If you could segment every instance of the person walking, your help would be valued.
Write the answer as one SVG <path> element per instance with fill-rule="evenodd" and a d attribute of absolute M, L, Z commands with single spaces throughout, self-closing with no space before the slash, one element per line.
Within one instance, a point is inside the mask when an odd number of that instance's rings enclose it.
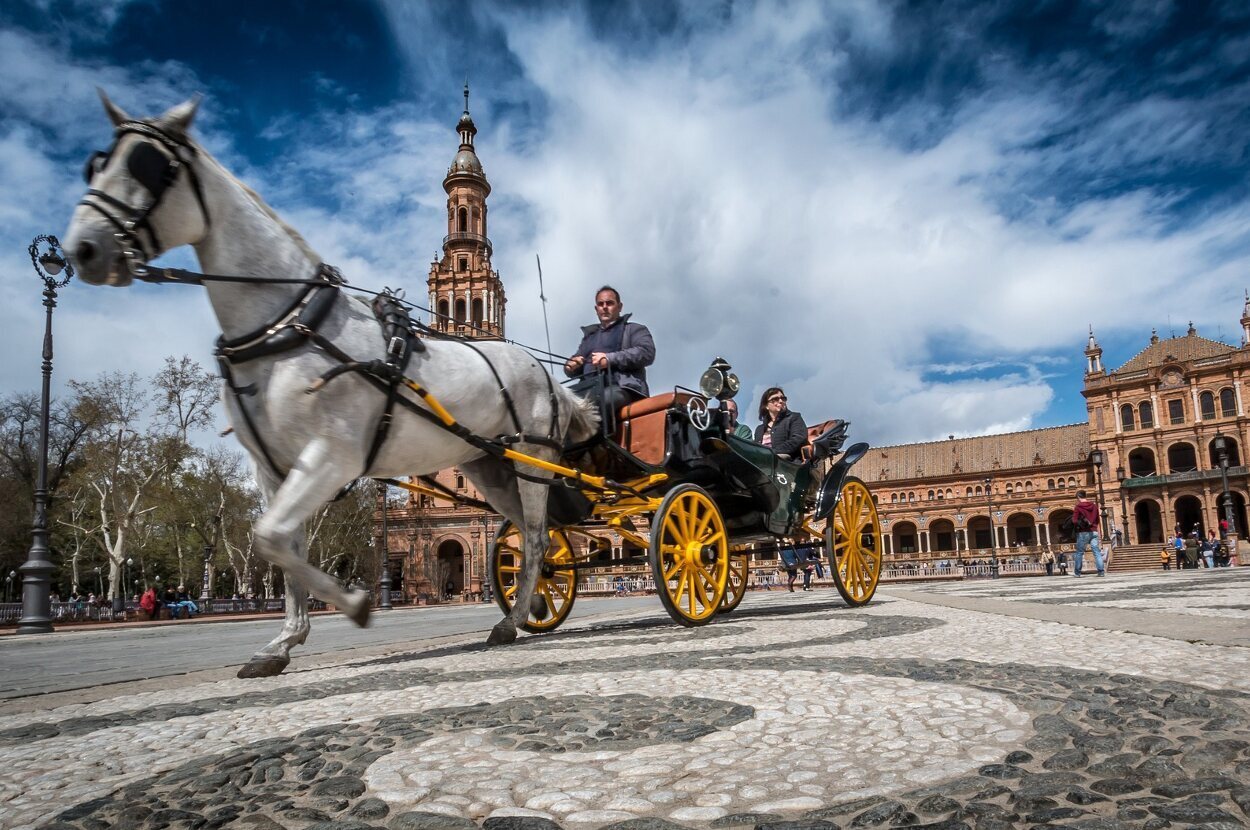
<path fill-rule="evenodd" d="M 1055 557 L 1053 553 L 1050 549 L 1046 549 L 1042 555 L 1042 561 L 1045 566 L 1047 576 L 1054 576 Z"/>
<path fill-rule="evenodd" d="M 140 598 L 139 605 L 142 610 L 148 614 L 149 621 L 154 621 L 159 618 L 160 608 L 160 603 L 154 587 L 149 586 Z"/>
<path fill-rule="evenodd" d="M 1160 555 L 1162 568 L 1165 572 L 1171 569 L 1172 549 L 1166 546 L 1161 549 Z"/>
<path fill-rule="evenodd" d="M 1197 569 L 1199 566 L 1200 548 L 1200 542 L 1196 533 L 1191 533 L 1189 537 L 1184 540 L 1184 560 L 1186 569 Z"/>
<path fill-rule="evenodd" d="M 1074 528 L 1077 532 L 1074 554 L 1074 575 L 1078 577 L 1082 576 L 1084 553 L 1087 547 L 1092 551 L 1098 577 L 1104 577 L 1105 573 L 1103 557 L 1099 541 L 1099 507 L 1092 501 L 1088 499 L 1086 491 L 1079 489 L 1073 515 Z"/>
<path fill-rule="evenodd" d="M 1219 541 L 1216 536 L 1216 531 L 1213 529 L 1208 531 L 1207 537 L 1202 543 L 1200 551 L 1204 564 L 1207 569 L 1212 569 L 1215 565 L 1215 556 L 1219 546 Z"/>

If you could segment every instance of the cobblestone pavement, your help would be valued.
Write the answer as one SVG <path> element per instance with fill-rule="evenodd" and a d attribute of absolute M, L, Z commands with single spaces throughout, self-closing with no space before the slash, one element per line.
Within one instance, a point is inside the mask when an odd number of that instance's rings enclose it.
<path fill-rule="evenodd" d="M 338 659 L 326 665 L 264 680 L 216 679 L 143 692 L 108 686 L 93 701 L 0 715 L 0 825 L 16 828 L 276 828 L 557 830 L 765 827 L 789 830 L 848 827 L 1010 828 L 1243 827 L 1250 823 L 1250 649 L 1111 631 L 899 599 L 884 589 L 867 608 L 848 609 L 832 591 L 751 593 L 738 610 L 703 628 L 679 629 L 656 610 L 607 624 L 582 625 L 489 651 L 473 644 Z M 1026 597 L 1032 602 L 1202 605 L 1243 627 L 1245 602 L 1245 577 L 1237 569 L 1223 573 L 1152 574 L 1116 579 L 1036 579 L 924 586 L 920 590 Z"/>
<path fill-rule="evenodd" d="M 925 591 L 939 594 L 1078 606 L 1135 609 L 1243 620 L 1250 620 L 1250 568 L 1228 568 L 1137 572 L 1126 574 L 1113 574 L 1108 578 L 1097 578 L 1092 571 L 1077 579 L 1071 575 L 1020 579 L 978 580 L 927 584 Z"/>

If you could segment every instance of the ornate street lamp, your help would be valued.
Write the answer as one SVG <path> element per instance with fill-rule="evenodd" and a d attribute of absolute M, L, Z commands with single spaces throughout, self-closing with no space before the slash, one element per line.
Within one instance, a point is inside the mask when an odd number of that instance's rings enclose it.
<path fill-rule="evenodd" d="M 17 633 L 44 633 L 52 631 L 50 593 L 50 575 L 55 566 L 49 560 L 49 548 L 47 471 L 50 389 L 53 353 L 52 314 L 56 305 L 57 289 L 64 287 L 74 276 L 73 267 L 64 256 L 58 240 L 54 236 L 40 235 L 35 238 L 28 248 L 33 267 L 44 284 L 43 303 L 46 309 L 46 320 L 42 354 L 42 383 L 38 477 L 34 497 L 34 522 L 32 530 L 32 544 L 25 563 L 19 568 L 23 576 L 22 587 L 23 614 L 19 621 Z"/>
<path fill-rule="evenodd" d="M 991 540 L 991 578 L 999 578 L 999 572 L 997 556 L 997 542 L 992 503 L 992 478 L 988 477 L 984 479 L 984 483 L 987 500 L 987 517 L 990 526 Z"/>
<path fill-rule="evenodd" d="M 1214 438 L 1213 444 L 1216 451 L 1221 472 L 1222 486 L 1222 499 L 1224 511 L 1224 520 L 1227 526 L 1228 533 L 1236 533 L 1237 529 L 1234 521 L 1233 502 L 1228 483 L 1228 470 L 1229 464 L 1228 439 L 1221 433 L 1217 433 Z"/>
<path fill-rule="evenodd" d="M 1132 544 L 1129 531 L 1130 525 L 1127 508 L 1127 503 L 1125 483 L 1127 479 L 1125 468 L 1122 465 L 1117 467 L 1116 472 L 1117 478 L 1120 486 L 1121 512 L 1121 520 L 1123 535 L 1123 541 L 1126 546 Z"/>
<path fill-rule="evenodd" d="M 391 600 L 391 581 L 389 565 L 388 515 L 389 511 L 389 483 L 380 482 L 382 489 L 382 534 L 380 602 L 378 606 L 380 610 L 391 610 L 393 606 Z"/>
<path fill-rule="evenodd" d="M 13 583 L 17 576 L 17 572 L 11 570 L 6 578 L 6 586 L 5 601 L 6 603 L 10 602 L 12 597 L 11 590 Z"/>
<path fill-rule="evenodd" d="M 1109 541 L 1107 514 L 1104 497 L 1101 470 L 1105 460 L 1103 451 L 1094 448 L 1090 453 L 1089 458 L 1096 471 L 1096 478 L 1099 497 L 1099 506 L 1101 519 L 1102 541 Z"/>
<path fill-rule="evenodd" d="M 202 549 L 202 579 L 200 601 L 207 604 L 212 598 L 210 579 L 210 564 L 215 552 L 215 544 L 196 523 L 192 522 L 190 527 L 195 530 L 204 543 Z M 221 516 L 219 512 L 213 519 L 215 525 L 219 528 L 221 520 Z M 215 528 L 214 537 L 217 535 Z"/>

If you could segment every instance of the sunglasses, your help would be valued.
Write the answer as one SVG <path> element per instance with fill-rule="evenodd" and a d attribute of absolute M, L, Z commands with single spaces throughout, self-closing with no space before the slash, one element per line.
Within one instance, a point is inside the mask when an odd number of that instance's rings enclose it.
<path fill-rule="evenodd" d="M 787 402 L 788 398 L 784 396 L 775 396 L 768 399 L 767 403 L 780 402 Z"/>

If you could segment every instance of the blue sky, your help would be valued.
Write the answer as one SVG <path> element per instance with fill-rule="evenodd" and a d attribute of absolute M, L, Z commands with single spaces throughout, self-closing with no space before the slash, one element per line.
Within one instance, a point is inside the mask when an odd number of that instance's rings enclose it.
<path fill-rule="evenodd" d="M 1113 368 L 1145 346 L 1152 328 L 1182 334 L 1192 319 L 1202 335 L 1238 345 L 1242 292 L 1250 280 L 1249 164 L 1250 7 L 1238 2 L 943 2 L 639 3 L 80 2 L 5 3 L 0 9 L 0 344 L 0 391 L 36 388 L 42 308 L 24 246 L 37 233 L 62 233 L 81 191 L 81 162 L 111 137 L 93 88 L 99 84 L 132 115 L 154 115 L 197 92 L 205 95 L 196 127 L 202 144 L 255 188 L 329 260 L 362 285 L 404 285 L 417 298 L 446 227 L 441 177 L 455 152 L 461 85 L 469 78 L 481 160 L 492 183 L 490 236 L 509 297 L 508 332 L 524 342 L 544 342 L 534 254 L 542 255 L 554 347 L 571 351 L 597 285 L 611 281 L 660 343 L 651 386 L 692 385 L 714 355 L 727 356 L 745 380 L 744 414 L 765 385 L 780 384 L 809 420 L 837 415 L 853 419 L 857 437 L 884 444 L 1069 423 L 1086 417 L 1080 389 L 1086 328 L 1093 324 Z M 121 290 L 73 285 L 57 310 L 57 380 L 118 368 L 152 372 L 166 354 L 188 353 L 208 364 L 216 324 L 198 290 L 143 287 Z M 185 250 L 165 259 L 193 265 Z"/>

